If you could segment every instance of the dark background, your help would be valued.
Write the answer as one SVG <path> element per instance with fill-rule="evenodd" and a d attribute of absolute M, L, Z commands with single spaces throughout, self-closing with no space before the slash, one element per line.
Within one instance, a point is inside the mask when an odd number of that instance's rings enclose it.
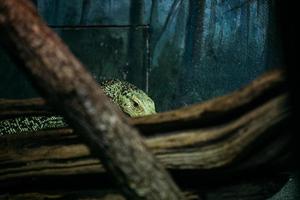
<path fill-rule="evenodd" d="M 157 111 L 163 111 L 198 102 L 204 101 L 220 95 L 224 95 L 245 85 L 270 68 L 281 66 L 280 44 L 274 21 L 274 2 L 270 0 L 205 0 L 201 1 L 197 0 L 100 0 L 35 0 L 39 12 L 45 20 L 63 39 L 74 53 L 88 68 L 98 81 L 105 79 L 114 78 L 124 79 L 135 84 L 149 93 L 156 103 Z M 12 63 L 2 49 L 0 53 L 0 72 L 1 76 L 0 89 L 0 98 L 26 98 L 38 96 L 24 76 Z"/>

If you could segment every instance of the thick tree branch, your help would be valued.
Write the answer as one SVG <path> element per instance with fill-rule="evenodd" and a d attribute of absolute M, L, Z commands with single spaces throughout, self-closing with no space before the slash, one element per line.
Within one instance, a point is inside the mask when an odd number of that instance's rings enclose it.
<path fill-rule="evenodd" d="M 49 103 L 59 111 L 67 118 L 69 122 L 85 141 L 96 157 L 100 157 L 107 170 L 111 172 L 129 199 L 183 199 L 181 193 L 168 174 L 150 152 L 146 148 L 141 138 L 136 130 L 128 125 L 115 107 L 108 100 L 96 83 L 81 64 L 71 53 L 54 32 L 47 27 L 38 16 L 32 5 L 27 0 L 2 0 L 0 3 L 0 24 L 1 32 L 9 45 L 13 51 L 25 64 L 24 68 L 34 83 L 40 90 Z"/>

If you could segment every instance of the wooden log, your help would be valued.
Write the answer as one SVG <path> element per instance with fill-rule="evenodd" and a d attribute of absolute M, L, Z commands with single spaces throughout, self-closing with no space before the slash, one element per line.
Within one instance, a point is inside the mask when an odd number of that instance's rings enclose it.
<path fill-rule="evenodd" d="M 40 98 L 34 98 L 30 99 L 0 99 L 0 120 L 3 119 L 11 118 L 19 116 L 38 115 L 53 115 L 55 111 L 50 107 L 46 105 L 46 103 L 44 99 Z"/>
<path fill-rule="evenodd" d="M 218 182 L 227 177 L 239 176 L 245 172 L 252 174 L 262 174 L 273 173 L 289 167 L 292 158 L 289 148 L 292 138 L 288 122 L 290 113 L 287 95 L 283 93 L 284 89 L 284 74 L 277 70 L 266 74 L 243 89 L 236 92 L 220 98 L 225 100 L 220 104 L 225 105 L 228 99 L 232 99 L 236 102 L 241 102 L 245 99 L 244 104 L 233 104 L 230 110 L 224 106 L 224 110 L 215 113 L 211 112 L 210 118 L 220 124 L 212 123 L 207 120 L 206 115 L 199 115 L 191 120 L 205 123 L 189 123 L 190 116 L 186 114 L 186 118 L 181 118 L 184 129 L 176 130 L 176 123 L 168 119 L 168 129 L 162 128 L 160 120 L 148 126 L 157 131 L 153 134 L 141 132 L 146 136 L 146 143 L 150 148 L 170 171 L 176 170 L 175 179 L 179 169 L 183 171 L 178 174 L 184 174 L 182 182 L 190 184 L 191 179 L 199 179 L 196 184 L 205 184 Z M 16 183 L 23 185 L 31 184 L 36 181 L 38 185 L 45 183 L 45 178 L 51 176 L 61 180 L 66 184 L 65 176 L 91 176 L 105 175 L 105 171 L 100 162 L 92 155 L 88 149 L 73 132 L 70 128 L 45 131 L 24 135 L 8 135 L 0 139 L 0 164 L 0 172 L 0 188 L 7 190 L 15 187 Z M 25 111 L 21 115 L 16 112 L 14 116 L 21 116 L 28 115 L 27 111 L 34 110 L 33 114 L 49 113 L 50 108 L 44 107 L 42 100 L 3 100 L 0 105 L 0 110 L 4 112 L 18 110 Z M 226 195 L 228 199 L 237 199 L 242 194 L 242 198 L 257 199 L 264 199 L 274 193 L 274 189 L 265 194 L 258 190 L 253 194 L 244 193 L 239 194 L 233 189 L 228 188 L 223 191 L 205 192 L 207 199 L 213 198 L 217 195 Z M 201 113 L 204 109 L 210 111 L 215 108 L 206 105 L 214 105 L 215 99 L 192 107 L 193 113 Z M 130 122 L 138 127 L 143 127 L 144 121 L 153 120 L 153 116 L 142 118 L 134 119 Z M 48 195 L 43 193 L 19 194 L 19 196 L 44 197 Z M 235 105 L 245 109 L 237 115 L 232 115 L 236 109 Z M 102 199 L 95 190 L 88 194 L 97 199 Z M 187 175 L 183 172 L 187 170 L 196 170 L 197 174 Z M 108 192 L 109 197 L 123 198 L 113 194 Z M 56 197 L 69 196 L 66 194 L 56 193 Z M 253 97 L 253 91 L 261 91 Z M 12 199 L 18 195 L 9 195 Z M 279 182 L 277 188 L 284 183 Z M 174 110 L 175 114 L 181 110 Z M 190 124 L 185 127 L 185 122 Z M 227 119 L 227 115 L 232 116 Z"/>
<path fill-rule="evenodd" d="M 228 95 L 222 96 L 206 102 L 189 106 L 175 110 L 154 115 L 137 118 L 128 119 L 129 123 L 135 126 L 145 134 L 148 133 L 152 134 L 156 132 L 160 133 L 182 129 L 195 128 L 207 125 L 217 125 L 222 122 L 229 121 L 233 118 L 246 112 L 252 109 L 282 92 L 286 90 L 285 72 L 281 69 L 277 69 L 266 73 L 245 87 Z M 46 105 L 44 100 L 40 98 L 33 98 L 35 99 L 16 100 L 0 99 L 0 119 L 8 118 L 27 115 L 48 115 L 53 114 L 54 110 L 50 107 Z"/>
<path fill-rule="evenodd" d="M 227 168 L 226 172 L 231 171 L 235 172 L 236 170 L 243 171 L 251 169 L 257 169 L 263 166 L 272 167 L 282 165 L 288 165 L 289 152 L 287 149 L 291 139 L 291 135 L 288 129 L 278 129 L 286 123 L 290 113 L 287 101 L 287 96 L 283 94 L 268 101 L 262 105 L 227 123 L 216 126 L 209 126 L 201 128 L 184 130 L 155 135 L 146 137 L 146 144 L 156 155 L 159 160 L 169 169 L 176 170 L 198 170 L 202 171 Z M 60 130 L 43 131 L 39 133 L 33 133 L 25 135 L 7 135 L 2 137 L 0 141 L 0 181 L 2 184 L 10 180 L 27 177 L 56 176 L 86 174 L 96 174 L 103 173 L 104 169 L 99 160 L 92 155 L 89 150 L 72 131 L 72 129 L 58 129 Z"/>
<path fill-rule="evenodd" d="M 168 169 L 191 169 L 202 170 L 218 168 L 230 165 L 240 158 L 245 157 L 246 149 L 254 155 L 240 163 L 233 170 L 237 169 L 246 170 L 251 167 L 256 167 L 267 163 L 271 165 L 284 158 L 290 153 L 279 156 L 289 143 L 291 136 L 288 129 L 274 139 L 274 135 L 279 134 L 273 129 L 286 121 L 290 113 L 287 95 L 281 93 L 285 83 L 284 73 L 280 70 L 275 70 L 262 76 L 246 87 L 236 92 L 198 105 L 190 106 L 191 113 L 186 113 L 181 109 L 161 114 L 130 120 L 139 128 L 151 120 L 151 129 L 163 131 L 155 134 L 142 133 L 146 136 L 146 143 L 164 164 Z M 82 160 L 77 159 L 73 162 L 67 162 L 66 168 L 70 169 L 69 173 L 74 174 L 82 172 L 95 173 L 100 173 L 104 171 L 103 167 L 96 169 L 99 164 L 97 160 L 92 158 L 89 151 L 73 133 L 71 128 L 62 129 L 24 135 L 3 136 L 1 146 L 1 160 L 5 160 L 9 157 L 9 163 L 33 163 L 37 160 L 48 164 L 40 167 L 40 163 L 36 163 L 36 167 L 46 169 L 48 167 L 56 169 L 44 173 L 34 172 L 34 175 L 45 175 L 49 173 L 55 175 L 66 173 L 63 166 L 65 161 L 76 158 L 84 158 L 84 164 L 87 168 L 82 167 Z M 3 101 L 0 105 L 0 111 L 11 110 L 22 107 L 25 112 L 33 108 L 39 113 L 42 100 Z M 259 152 L 257 146 L 251 146 L 265 137 L 270 138 L 268 145 Z M 176 130 L 176 122 L 191 124 L 189 120 L 200 122 L 181 130 Z M 165 120 L 172 131 L 166 133 L 164 128 L 161 129 L 162 123 L 157 116 L 165 116 Z M 233 118 L 229 117 L 241 107 L 245 109 Z M 223 122 L 219 124 L 210 123 L 205 114 L 200 113 L 208 113 L 212 121 Z M 62 160 L 62 163 L 43 162 L 51 159 Z M 170 113 L 184 113 L 184 116 L 177 114 L 177 118 Z M 216 102 L 224 106 L 215 108 Z M 22 148 L 30 144 L 35 148 Z M 18 149 L 22 149 L 22 156 L 18 155 Z M 61 166 L 58 171 L 52 164 Z M 34 145 L 36 143 L 43 144 L 42 146 Z M 202 121 L 208 122 L 205 126 Z M 6 152 L 15 152 L 10 155 Z M 5 172 L 2 177 L 5 181 Z M 55 145 L 60 141 L 60 145 Z M 269 134 L 270 129 L 273 133 Z"/>
<path fill-rule="evenodd" d="M 11 51 L 24 65 L 20 65 L 26 72 L 34 84 L 44 96 L 48 102 L 66 117 L 68 121 L 89 147 L 96 156 L 101 159 L 106 169 L 110 171 L 113 176 L 125 195 L 130 199 L 183 199 L 182 194 L 167 172 L 146 147 L 137 130 L 128 125 L 124 118 L 115 106 L 110 102 L 96 82 L 83 66 L 72 54 L 59 38 L 41 19 L 38 15 L 33 5 L 28 0 L 2 0 L 0 3 L 0 30 L 3 36 L 2 37 Z"/>
<path fill-rule="evenodd" d="M 217 125 L 226 121 L 229 121 L 236 117 L 241 115 L 250 110 L 255 108 L 264 102 L 284 91 L 286 91 L 286 79 L 284 70 L 280 69 L 276 69 L 266 73 L 252 82 L 248 85 L 238 90 L 227 95 L 221 96 L 202 103 L 184 107 L 179 109 L 154 115 L 139 118 L 132 120 L 131 124 L 136 126 L 145 133 L 147 132 L 151 133 L 184 129 L 192 127 L 202 127 L 208 125 Z"/>

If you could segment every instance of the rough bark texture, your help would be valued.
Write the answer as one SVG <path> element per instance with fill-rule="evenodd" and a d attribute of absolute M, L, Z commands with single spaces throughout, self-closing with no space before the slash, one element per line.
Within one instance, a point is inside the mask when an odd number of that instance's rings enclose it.
<path fill-rule="evenodd" d="M 142 130 L 145 130 L 145 122 L 152 122 L 146 126 L 156 131 L 154 135 L 146 131 L 146 144 L 157 156 L 166 167 L 173 170 L 185 170 L 190 169 L 204 171 L 232 166 L 225 171 L 243 171 L 258 168 L 262 166 L 275 167 L 284 166 L 290 155 L 287 147 L 291 139 L 290 129 L 286 126 L 290 113 L 288 98 L 284 91 L 284 75 L 279 71 L 273 71 L 261 77 L 245 88 L 232 94 L 184 109 L 137 119 L 132 119 L 131 123 Z M 0 145 L 0 161 L 4 165 L 0 165 L 1 172 L 0 181 L 4 182 L 8 180 L 30 176 L 62 175 L 66 173 L 70 174 L 103 173 L 104 169 L 98 160 L 91 155 L 88 148 L 80 141 L 70 128 L 66 128 L 23 135 L 8 135 L 2 138 Z M 44 112 L 41 108 L 42 100 L 14 101 L 10 100 L 6 101 L 2 100 L 0 104 L 0 114 L 7 110 L 15 114 L 15 108 L 32 114 L 32 109 L 38 114 Z M 161 115 L 168 124 L 167 133 L 163 123 L 156 117 Z M 177 130 L 177 124 L 181 124 L 184 129 Z M 232 115 L 242 108 L 238 115 Z M 194 111 L 186 113 L 186 109 Z M 13 117 L 14 115 L 2 115 Z M 31 163 L 30 167 L 25 163 Z M 48 108 L 44 107 L 46 113 Z"/>
<path fill-rule="evenodd" d="M 252 82 L 248 86 L 241 89 L 228 95 L 219 97 L 203 103 L 189 106 L 179 109 L 167 112 L 160 113 L 146 117 L 134 118 L 129 119 L 129 123 L 135 126 L 145 134 L 148 133 L 152 134 L 158 132 L 158 133 L 167 132 L 190 128 L 197 128 L 209 125 L 216 125 L 223 121 L 229 121 L 258 106 L 264 102 L 281 93 L 286 91 L 286 87 L 285 72 L 281 69 L 277 69 L 266 73 Z M 39 98 L 34 99 L 16 100 L 0 99 L 0 119 L 28 115 L 53 114 L 53 108 L 46 105 L 44 100 Z"/>
<path fill-rule="evenodd" d="M 144 144 L 136 129 L 130 127 L 115 107 L 110 103 L 96 83 L 81 64 L 70 52 L 54 32 L 47 27 L 38 16 L 33 6 L 27 0 L 2 0 L 0 3 L 0 28 L 4 38 L 14 54 L 25 64 L 24 68 L 34 83 L 40 90 L 49 103 L 64 115 L 68 121 L 86 142 L 96 157 L 100 158 L 105 166 L 113 175 L 121 187 L 124 193 L 130 199 L 183 199 L 181 193 L 168 174 L 154 157 L 147 149 Z"/>
<path fill-rule="evenodd" d="M 169 169 L 189 169 L 202 170 L 219 168 L 224 166 L 233 165 L 231 170 L 246 170 L 264 165 L 273 166 L 282 162 L 289 153 L 284 151 L 290 141 L 290 136 L 288 128 L 280 134 L 273 129 L 281 126 L 287 120 L 289 112 L 286 106 L 286 96 L 281 96 L 275 99 L 227 124 L 223 124 L 218 126 L 201 128 L 156 135 L 146 139 L 146 144 L 157 156 L 162 163 Z M 0 180 L 3 181 L 18 177 L 31 176 L 62 175 L 66 173 L 75 175 L 82 173 L 103 173 L 104 169 L 98 159 L 91 155 L 89 149 L 83 144 L 80 141 L 71 129 L 57 129 L 59 130 L 45 131 L 23 135 L 9 135 L 1 137 L 1 147 L 0 154 L 1 166 Z M 258 148 L 256 144 L 259 141 L 264 141 L 266 137 L 270 140 L 268 146 Z M 252 155 L 251 159 L 245 159 L 248 155 Z M 242 163 L 238 160 L 243 157 Z M 38 168 L 43 170 L 34 171 Z M 26 163 L 32 163 L 27 166 Z"/>
<path fill-rule="evenodd" d="M 217 195 L 225 196 L 224 199 L 265 199 L 278 190 L 283 183 L 269 178 L 260 181 L 259 186 L 255 183 L 248 182 L 245 187 L 253 189 L 244 191 L 242 183 L 232 183 L 232 179 L 243 180 L 248 175 L 255 179 L 260 179 L 262 174 L 277 177 L 276 173 L 289 168 L 292 158 L 289 148 L 292 138 L 292 133 L 289 127 L 290 108 L 285 90 L 284 74 L 278 70 L 264 75 L 246 87 L 234 93 L 200 104 L 166 113 L 130 120 L 131 124 L 135 125 L 146 137 L 146 144 L 166 167 L 173 172 L 177 181 L 184 185 L 190 185 L 194 181 L 193 190 L 201 191 L 201 196 L 206 193 L 206 199 L 216 199 Z M 22 186 L 41 185 L 49 181 L 49 177 L 54 177 L 55 181 L 60 179 L 63 185 L 69 185 L 72 180 L 81 180 L 85 183 L 92 180 L 100 179 L 99 188 L 113 187 L 107 180 L 105 170 L 100 162 L 80 140 L 71 128 L 65 128 L 21 135 L 6 135 L 1 138 L 0 147 L 0 189 L 7 191 L 15 190 L 16 184 Z M 43 106 L 43 100 L 1 100 L 0 105 L 0 113 L 4 113 L 1 118 L 19 116 L 30 114 L 43 114 L 50 111 L 49 107 Z M 215 189 L 218 182 L 222 187 L 217 190 L 208 189 L 203 192 L 198 185 L 212 185 Z M 92 193 L 84 193 L 85 197 L 91 195 L 97 199 L 102 199 L 101 195 L 88 186 Z M 46 196 L 47 192 L 27 195 Z M 58 197 L 71 195 L 57 192 Z M 145 128 L 155 130 L 154 135 Z M 163 121 L 159 120 L 158 116 L 162 117 Z M 269 181 L 269 186 L 264 185 Z M 181 129 L 177 129 L 179 123 Z M 107 191 L 110 195 L 114 193 Z M 186 110 L 191 110 L 187 114 Z M 16 111 L 21 111 L 19 115 Z"/>

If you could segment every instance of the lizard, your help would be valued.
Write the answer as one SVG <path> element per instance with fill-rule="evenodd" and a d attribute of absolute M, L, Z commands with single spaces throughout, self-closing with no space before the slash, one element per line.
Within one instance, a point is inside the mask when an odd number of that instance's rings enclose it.
<path fill-rule="evenodd" d="M 154 101 L 143 91 L 134 85 L 130 83 L 125 81 L 121 81 L 117 79 L 113 79 L 100 82 L 100 86 L 103 90 L 106 95 L 126 114 L 131 117 L 139 117 L 154 114 L 156 113 Z M 0 120 L 0 135 L 20 133 L 25 133 L 58 128 L 64 128 L 69 126 L 62 116 L 54 115 L 52 116 L 25 116 L 8 119 Z"/>

